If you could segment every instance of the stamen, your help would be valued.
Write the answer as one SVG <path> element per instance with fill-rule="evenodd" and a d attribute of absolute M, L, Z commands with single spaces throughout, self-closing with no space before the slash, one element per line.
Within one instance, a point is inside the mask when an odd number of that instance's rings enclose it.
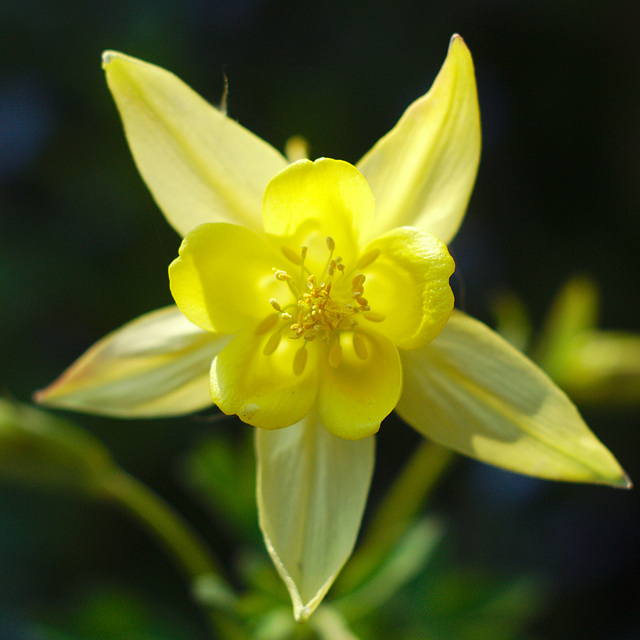
<path fill-rule="evenodd" d="M 352 289 L 355 293 L 356 290 L 361 290 L 362 292 L 362 286 L 366 280 L 366 276 L 362 273 L 359 273 L 353 278 L 352 283 Z"/>
<path fill-rule="evenodd" d="M 271 329 L 277 324 L 278 316 L 273 314 L 269 314 L 259 323 L 255 330 L 255 335 L 260 335 L 265 333 Z"/>
<path fill-rule="evenodd" d="M 297 377 L 302 374 L 305 368 L 307 362 L 308 356 L 308 351 L 303 347 L 307 346 L 305 345 L 297 351 L 294 357 L 293 368 L 294 373 Z"/>
<path fill-rule="evenodd" d="M 356 354 L 361 360 L 366 360 L 368 357 L 368 350 L 366 342 L 362 335 L 360 333 L 354 332 L 352 340 L 353 347 Z"/>
<path fill-rule="evenodd" d="M 281 250 L 285 257 L 296 265 L 302 264 L 303 258 L 287 246 L 282 244 Z"/>
<path fill-rule="evenodd" d="M 291 280 L 291 276 L 285 271 L 281 270 L 274 270 L 274 275 L 277 280 L 284 281 L 289 281 Z"/>
<path fill-rule="evenodd" d="M 374 249 L 362 255 L 356 265 L 356 269 L 362 269 L 371 264 L 379 257 L 380 253 L 380 249 Z"/>
<path fill-rule="evenodd" d="M 374 322 L 382 322 L 386 317 L 384 314 L 373 311 L 367 311 L 362 315 L 368 320 Z"/>
<path fill-rule="evenodd" d="M 285 282 L 294 299 L 282 306 L 275 297 L 269 300 L 271 306 L 276 312 L 261 322 L 255 333 L 261 334 L 273 329 L 273 333 L 266 342 L 263 352 L 267 355 L 276 352 L 283 337 L 291 339 L 302 339 L 302 346 L 296 353 L 294 359 L 294 370 L 297 376 L 305 370 L 307 359 L 306 344 L 317 339 L 328 346 L 327 356 L 331 367 L 339 367 L 342 361 L 342 347 L 340 343 L 340 331 L 353 331 L 358 324 L 358 314 L 365 314 L 371 322 L 382 322 L 384 314 L 372 313 L 368 301 L 364 296 L 364 285 L 368 277 L 359 269 L 375 261 L 381 253 L 378 249 L 366 252 L 360 259 L 355 269 L 346 269 L 341 256 L 333 257 L 337 246 L 332 236 L 325 236 L 325 243 L 329 253 L 323 269 L 313 274 L 305 264 L 308 252 L 308 246 L 302 246 L 299 255 L 284 244 L 281 248 L 283 255 L 292 263 L 300 266 L 300 272 L 293 271 L 293 277 L 284 269 L 273 268 L 275 280 Z M 353 350 L 360 359 L 368 359 L 369 351 L 366 336 L 360 333 L 352 332 Z M 344 280 L 335 278 L 337 271 L 341 276 L 348 272 L 351 279 L 350 287 Z"/>
<path fill-rule="evenodd" d="M 328 358 L 329 365 L 333 368 L 337 368 L 340 364 L 342 357 L 342 348 L 338 340 L 336 340 L 331 347 L 329 351 Z"/>
<path fill-rule="evenodd" d="M 280 343 L 281 339 L 281 333 L 282 332 L 278 331 L 273 333 L 267 341 L 264 347 L 263 352 L 264 356 L 268 356 L 274 353 L 277 349 Z"/>

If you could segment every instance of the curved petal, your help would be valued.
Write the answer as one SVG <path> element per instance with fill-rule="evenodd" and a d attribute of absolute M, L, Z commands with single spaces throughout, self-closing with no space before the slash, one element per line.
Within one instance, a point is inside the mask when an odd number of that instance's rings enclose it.
<path fill-rule="evenodd" d="M 229 338 L 203 331 L 188 321 L 176 307 L 167 307 L 142 316 L 103 338 L 84 354 L 51 385 L 34 396 L 36 401 L 49 406 L 120 417 L 155 417 L 188 414 L 212 405 L 209 389 L 209 368 L 214 357 L 229 342 Z"/>
<path fill-rule="evenodd" d="M 257 492 L 260 525 L 268 551 L 292 598 L 296 620 L 304 622 L 319 604 L 353 550 L 366 502 L 374 465 L 374 437 L 351 442 L 334 436 L 312 415 L 286 429 L 271 431 L 257 430 L 256 445 L 258 467 Z"/>
<path fill-rule="evenodd" d="M 480 122 L 473 62 L 470 53 L 461 37 L 456 35 L 452 38 L 445 62 L 429 92 L 410 106 L 393 129 L 376 143 L 357 165 L 369 184 L 376 200 L 376 219 L 372 231 L 372 238 L 394 227 L 406 225 L 417 227 L 431 233 L 447 244 L 455 235 L 463 219 L 476 177 L 480 154 Z"/>
<path fill-rule="evenodd" d="M 423 349 L 402 354 L 406 385 L 397 408 L 399 415 L 420 432 L 439 443 L 482 461 L 517 472 L 550 479 L 600 483 L 626 487 L 629 481 L 615 459 L 586 426 L 572 402 L 544 373 L 497 334 L 481 323 L 459 312 L 455 312 L 439 337 Z"/>
<path fill-rule="evenodd" d="M 158 67 L 113 51 L 103 53 L 103 65 L 109 87 L 117 104 L 136 165 L 160 208 L 168 220 L 182 236 L 204 222 L 229 222 L 244 225 L 257 230 L 261 227 L 261 206 L 264 189 L 271 178 L 286 166 L 287 162 L 275 149 L 212 106 L 173 74 Z"/>
<path fill-rule="evenodd" d="M 346 263 L 351 263 L 358 254 L 358 239 L 360 230 L 370 225 L 374 214 L 374 201 L 368 185 L 358 170 L 347 162 L 325 158 L 314 161 L 301 160 L 288 167 L 274 178 L 267 187 L 264 195 L 263 212 L 264 229 L 267 233 L 283 238 L 294 253 L 298 254 L 302 245 L 308 246 L 309 250 L 306 264 L 312 272 L 318 272 L 327 261 L 326 237 L 330 236 L 335 242 L 336 255 L 341 255 Z"/>
<path fill-rule="evenodd" d="M 237 414 L 240 419 L 254 426 L 266 429 L 277 429 L 286 427 L 302 419 L 311 409 L 316 396 L 317 382 L 317 369 L 315 348 L 306 348 L 308 361 L 302 372 L 297 375 L 294 371 L 294 360 L 304 341 L 283 338 L 273 353 L 265 356 L 264 349 L 271 336 L 267 333 L 244 332 L 235 337 L 231 342 L 214 360 L 211 369 L 211 395 L 214 402 L 226 414 Z"/>
<path fill-rule="evenodd" d="M 376 324 L 376 330 L 385 335 L 399 347 L 405 349 L 413 349 L 424 346 L 438 335 L 445 325 L 453 309 L 454 297 L 449 284 L 449 279 L 456 267 L 445 245 L 432 235 L 413 228 L 406 227 L 393 230 L 373 242 L 365 249 L 365 253 L 379 254 L 375 261 L 366 268 L 366 280 L 364 284 L 364 294 L 373 313 L 385 318 Z"/>
<path fill-rule="evenodd" d="M 281 259 L 262 237 L 243 227 L 222 223 L 213 223 L 199 226 L 185 237 L 179 250 L 179 255 L 169 267 L 169 273 L 171 292 L 179 308 L 191 321 L 206 330 L 218 333 L 232 334 L 257 325 L 259 321 L 269 314 L 276 313 L 269 300 L 282 289 L 282 283 L 275 279 L 272 269 Z"/>
<path fill-rule="evenodd" d="M 341 359 L 338 367 L 331 366 L 329 357 L 320 357 L 320 368 L 317 406 L 322 422 L 331 433 L 349 440 L 357 440 L 377 432 L 383 419 L 393 411 L 402 390 L 402 368 L 398 351 L 391 341 L 382 335 L 358 330 L 354 332 L 340 332 Z"/>

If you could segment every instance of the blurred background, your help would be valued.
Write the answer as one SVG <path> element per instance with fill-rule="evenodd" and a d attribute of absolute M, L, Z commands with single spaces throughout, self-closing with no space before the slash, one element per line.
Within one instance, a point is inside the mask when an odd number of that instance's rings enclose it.
<path fill-rule="evenodd" d="M 161 216 L 134 167 L 99 63 L 102 50 L 113 48 L 172 70 L 209 100 L 218 105 L 227 75 L 229 115 L 279 149 L 293 133 L 308 138 L 312 157 L 329 156 L 356 162 L 397 120 L 407 106 L 429 88 L 446 55 L 450 35 L 460 32 L 471 50 L 476 66 L 484 139 L 480 171 L 467 218 L 451 249 L 457 264 L 456 288 L 460 306 L 495 327 L 496 300 L 508 292 L 523 301 L 535 333 L 542 330 L 551 302 L 572 275 L 587 275 L 600 288 L 600 325 L 607 330 L 639 331 L 640 215 L 640 4 L 635 0 L 551 0 L 512 2 L 505 0 L 401 1 L 185 0 L 181 2 L 0 0 L 0 389 L 4 395 L 26 402 L 100 337 L 134 317 L 171 302 L 166 271 L 180 241 Z M 638 492 L 540 482 L 460 459 L 439 487 L 433 501 L 448 530 L 434 562 L 405 595 L 394 615 L 414 630 L 406 638 L 478 638 L 634 640 L 640 638 L 640 501 Z M 174 567 L 129 518 L 111 507 L 2 480 L 0 496 L 0 639 L 204 638 L 200 617 Z M 120 463 L 174 504 L 224 556 L 236 554 L 238 541 L 257 541 L 247 427 L 230 420 L 219 422 L 208 417 L 132 422 L 68 415 L 107 443 Z M 631 393 L 607 403 L 578 399 L 586 420 L 636 482 L 640 482 L 640 397 Z M 412 431 L 392 418 L 382 427 L 372 507 L 417 441 Z M 216 447 L 239 452 L 232 482 L 239 495 L 243 476 L 246 508 L 231 527 L 202 496 L 216 495 L 224 512 L 224 486 L 206 474 L 208 456 L 223 455 Z"/>

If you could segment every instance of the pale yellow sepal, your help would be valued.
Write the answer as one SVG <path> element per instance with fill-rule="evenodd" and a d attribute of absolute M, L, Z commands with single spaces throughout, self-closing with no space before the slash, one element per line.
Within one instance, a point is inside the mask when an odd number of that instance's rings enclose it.
<path fill-rule="evenodd" d="M 93 346 L 47 388 L 35 394 L 35 400 L 49 406 L 119 417 L 154 417 L 186 414 L 201 410 L 212 405 L 209 389 L 209 366 L 212 359 L 229 341 L 228 337 L 205 332 L 189 322 L 176 307 L 172 306 L 142 316 L 103 338 Z"/>
<path fill-rule="evenodd" d="M 447 244 L 455 235 L 463 219 L 475 181 L 480 155 L 481 140 L 479 111 L 473 63 L 470 53 L 461 37 L 455 34 L 451 41 L 447 58 L 429 92 L 410 106 L 393 129 L 376 143 L 357 165 L 369 184 L 376 200 L 376 219 L 372 231 L 372 238 L 394 227 L 407 225 L 417 227 L 434 235 Z"/>
<path fill-rule="evenodd" d="M 330 434 L 313 414 L 291 427 L 275 431 L 256 430 L 256 445 L 258 468 L 257 495 L 260 525 L 269 553 L 291 596 L 296 620 L 303 622 L 313 613 L 351 553 L 357 537 L 370 485 L 374 462 L 374 439 L 370 437 L 355 441 L 348 441 Z"/>
<path fill-rule="evenodd" d="M 424 435 L 461 453 L 512 471 L 549 479 L 608 484 L 623 487 L 631 486 L 629 480 L 615 459 L 589 429 L 568 397 L 534 364 L 488 327 L 460 312 L 454 311 L 444 330 L 435 340 L 421 350 L 402 352 L 405 379 L 403 394 L 396 408 L 400 416 Z"/>
<path fill-rule="evenodd" d="M 185 235 L 197 225 L 208 222 L 229 222 L 255 229 L 260 229 L 262 196 L 268 181 L 288 163 L 275 149 L 212 106 L 172 73 L 153 65 L 113 51 L 103 53 L 103 62 L 108 84 L 118 107 L 136 165 L 160 208 L 168 220 L 181 235 Z"/>

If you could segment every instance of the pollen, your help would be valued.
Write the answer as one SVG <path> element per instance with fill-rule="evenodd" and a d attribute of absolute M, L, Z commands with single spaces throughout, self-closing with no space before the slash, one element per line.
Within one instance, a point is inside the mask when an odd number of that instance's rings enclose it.
<path fill-rule="evenodd" d="M 303 245 L 298 253 L 286 245 L 281 247 L 283 255 L 293 267 L 289 269 L 273 268 L 274 278 L 285 286 L 280 296 L 269 299 L 269 303 L 275 313 L 269 315 L 260 325 L 260 333 L 272 332 L 264 343 L 263 355 L 274 355 L 283 340 L 300 340 L 303 344 L 296 350 L 293 360 L 293 373 L 299 377 L 306 369 L 310 344 L 323 344 L 329 366 L 338 368 L 344 358 L 339 334 L 344 331 L 352 332 L 351 345 L 358 359 L 366 360 L 369 354 L 366 340 L 357 328 L 361 317 L 376 322 L 384 321 L 384 315 L 372 311 L 369 301 L 364 295 L 367 277 L 363 270 L 377 259 L 379 251 L 371 251 L 364 254 L 352 269 L 345 265 L 341 256 L 335 256 L 336 244 L 332 237 L 327 236 L 324 241 L 328 254 L 323 270 L 312 273 L 306 264 L 309 248 Z"/>

